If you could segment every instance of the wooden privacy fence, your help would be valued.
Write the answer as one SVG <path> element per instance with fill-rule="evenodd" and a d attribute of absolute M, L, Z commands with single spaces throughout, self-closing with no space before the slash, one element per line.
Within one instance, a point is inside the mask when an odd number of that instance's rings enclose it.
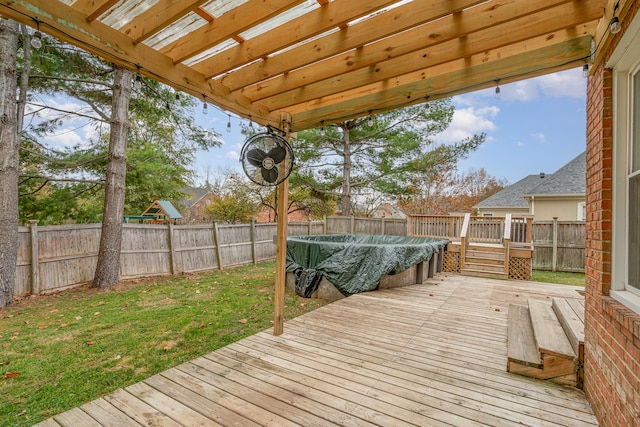
<path fill-rule="evenodd" d="M 586 226 L 584 221 L 561 221 L 553 220 L 551 221 L 535 221 L 533 227 L 533 243 L 534 247 L 533 268 L 540 270 L 562 271 L 569 272 L 584 272 L 585 243 L 586 237 Z"/>
<path fill-rule="evenodd" d="M 158 225 L 138 224 L 123 224 L 120 271 L 122 279 L 146 276 L 174 274 L 224 268 L 274 259 L 276 251 L 274 240 L 278 228 L 275 223 L 253 223 L 247 224 Z M 32 221 L 29 227 L 19 227 L 19 245 L 14 295 L 18 297 L 30 294 L 38 294 L 55 292 L 91 281 L 95 271 L 101 231 L 101 224 L 53 226 L 37 227 L 37 221 Z M 406 235 L 406 220 L 331 217 L 324 220 L 288 224 L 288 235 L 321 234 L 389 234 Z"/>

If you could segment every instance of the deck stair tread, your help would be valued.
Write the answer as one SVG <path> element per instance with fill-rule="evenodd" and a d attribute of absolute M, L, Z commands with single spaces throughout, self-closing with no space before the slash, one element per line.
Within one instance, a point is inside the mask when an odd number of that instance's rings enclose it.
<path fill-rule="evenodd" d="M 582 360 L 584 344 L 584 308 L 577 299 L 553 298 L 552 303 L 552 307 L 575 353 Z"/>
<path fill-rule="evenodd" d="M 488 271 L 478 269 L 466 268 L 462 268 L 459 273 L 464 276 L 468 276 L 488 278 L 499 279 L 504 279 L 508 278 L 508 274 L 504 272 L 500 272 Z"/>
<path fill-rule="evenodd" d="M 535 339 L 540 352 L 546 354 L 562 357 L 571 358 L 576 358 L 577 356 L 572 347 L 563 328 L 554 312 L 552 305 L 540 300 L 530 299 L 528 301 Z"/>
<path fill-rule="evenodd" d="M 465 269 L 479 270 L 483 271 L 492 272 L 504 272 L 504 265 L 490 264 L 479 262 L 474 262 L 468 261 L 470 262 L 465 262 Z"/>
<path fill-rule="evenodd" d="M 509 361 L 541 369 L 543 368 L 541 361 L 540 354 L 536 345 L 528 306 L 512 304 L 509 306 L 508 319 L 508 357 Z"/>

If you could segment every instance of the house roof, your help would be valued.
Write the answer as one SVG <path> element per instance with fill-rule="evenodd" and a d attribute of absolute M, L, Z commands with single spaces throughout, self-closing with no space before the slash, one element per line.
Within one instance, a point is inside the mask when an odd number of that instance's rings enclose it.
<path fill-rule="evenodd" d="M 260 124 L 302 130 L 367 116 L 415 104 L 581 66 L 594 54 L 596 67 L 613 38 L 607 30 L 614 8 L 614 0 L 519 0 L 506 2 L 499 0 L 416 1 L 398 0 L 191 0 L 171 1 L 128 0 L 0 0 L 0 14 L 80 47 L 142 75 L 159 81 L 232 113 Z M 623 24 L 635 0 L 615 1 L 616 15 Z"/>
<path fill-rule="evenodd" d="M 189 208 L 195 205 L 199 201 L 207 194 L 211 192 L 205 188 L 201 187 L 188 187 L 190 188 L 185 188 L 181 191 L 186 197 L 179 202 L 185 207 Z"/>
<path fill-rule="evenodd" d="M 477 204 L 475 208 L 528 208 L 528 203 L 526 197 L 542 195 L 551 196 L 582 195 L 586 194 L 586 152 L 583 152 L 575 158 L 552 174 L 546 175 L 543 173 L 534 175 L 530 175 L 507 187 Z"/>
<path fill-rule="evenodd" d="M 546 195 L 586 195 L 586 152 L 583 152 L 564 166 L 544 180 L 537 186 L 524 193 L 525 197 L 529 196 Z"/>
<path fill-rule="evenodd" d="M 180 213 L 169 201 L 163 200 L 156 200 L 143 212 L 143 216 L 147 215 L 158 216 L 162 216 L 158 213 L 162 212 L 171 219 L 180 219 L 183 217 Z"/>
<path fill-rule="evenodd" d="M 522 195 L 529 193 L 530 190 L 538 186 L 546 179 L 546 174 L 542 173 L 541 174 L 529 175 L 522 179 L 487 198 L 478 203 L 475 207 L 478 208 L 528 208 L 528 204 Z"/>

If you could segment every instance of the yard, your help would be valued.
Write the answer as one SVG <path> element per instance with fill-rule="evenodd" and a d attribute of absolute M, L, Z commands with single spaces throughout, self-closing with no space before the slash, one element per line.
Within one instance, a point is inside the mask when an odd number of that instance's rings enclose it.
<path fill-rule="evenodd" d="M 155 277 L 123 282 L 111 292 L 103 293 L 84 287 L 48 296 L 27 298 L 0 312 L 0 374 L 0 426 L 30 425 L 120 388 L 133 384 L 169 368 L 271 327 L 273 314 L 273 300 L 274 262 L 253 266 L 172 277 Z M 320 300 L 305 300 L 288 291 L 286 297 L 285 318 L 290 319 L 325 304 Z M 535 271 L 532 280 L 578 285 L 584 282 L 584 275 Z"/>
<path fill-rule="evenodd" d="M 30 425 L 114 390 L 135 383 L 164 370 L 271 327 L 273 315 L 274 262 L 233 269 L 171 277 L 156 277 L 122 282 L 112 292 L 102 293 L 84 287 L 49 296 L 27 298 L 0 312 L 0 426 Z M 287 291 L 285 305 L 285 318 L 290 319 L 323 305 L 321 300 L 305 300 Z"/>

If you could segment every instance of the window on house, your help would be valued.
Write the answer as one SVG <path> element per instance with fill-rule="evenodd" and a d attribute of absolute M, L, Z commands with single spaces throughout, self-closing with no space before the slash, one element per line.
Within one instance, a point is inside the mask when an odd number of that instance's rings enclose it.
<path fill-rule="evenodd" d="M 628 227 L 629 231 L 628 238 L 628 286 L 640 291 L 640 175 L 640 71 L 637 71 L 632 78 L 632 99 L 630 104 L 631 112 L 629 151 L 631 159 L 629 171 L 627 178 L 628 198 L 627 196 L 628 216 Z"/>
<path fill-rule="evenodd" d="M 634 311 L 640 314 L 640 16 L 636 16 L 629 25 L 607 65 L 613 69 L 614 84 L 613 109 L 614 122 L 613 135 L 614 148 L 613 163 L 613 210 L 611 288 L 610 295 Z"/>
<path fill-rule="evenodd" d="M 577 204 L 577 215 L 576 219 L 579 221 L 585 221 L 586 219 L 586 202 L 582 202 Z"/>
<path fill-rule="evenodd" d="M 482 216 L 485 217 L 493 217 L 493 213 L 482 213 Z"/>

